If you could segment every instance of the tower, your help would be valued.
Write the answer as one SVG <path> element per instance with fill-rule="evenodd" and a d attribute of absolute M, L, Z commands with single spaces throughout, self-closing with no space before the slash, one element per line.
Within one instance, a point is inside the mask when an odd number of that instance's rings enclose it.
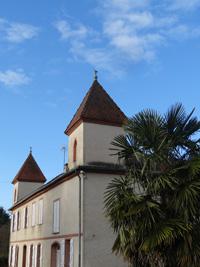
<path fill-rule="evenodd" d="M 117 164 L 117 156 L 110 156 L 111 153 L 109 149 L 111 147 L 110 143 L 117 135 L 125 133 L 123 132 L 122 125 L 126 117 L 112 99 L 98 82 L 96 75 L 94 81 L 74 116 L 65 131 L 65 134 L 69 135 L 68 154 L 68 167 L 71 169 L 79 165 L 94 165 Z"/>
<path fill-rule="evenodd" d="M 14 184 L 14 189 L 13 204 L 14 204 L 41 186 L 46 182 L 46 179 L 35 160 L 32 154 L 32 153 L 31 149 L 30 152 L 27 158 L 12 182 L 13 186 Z"/>

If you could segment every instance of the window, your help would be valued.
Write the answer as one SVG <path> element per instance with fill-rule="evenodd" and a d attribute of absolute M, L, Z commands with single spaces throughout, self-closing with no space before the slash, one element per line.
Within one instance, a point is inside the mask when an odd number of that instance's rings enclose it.
<path fill-rule="evenodd" d="M 61 244 L 61 266 L 73 267 L 73 239 L 69 240 L 63 240 Z"/>
<path fill-rule="evenodd" d="M 14 212 L 13 214 L 12 217 L 13 215 L 12 222 L 12 231 L 15 231 L 15 225 L 16 219 L 15 221 L 16 215 Z"/>
<path fill-rule="evenodd" d="M 32 226 L 35 226 L 35 212 L 36 208 L 36 204 L 35 201 L 32 205 Z"/>
<path fill-rule="evenodd" d="M 18 267 L 18 258 L 19 252 L 19 248 L 20 247 L 16 246 L 15 251 L 15 262 L 14 266 L 17 267 Z"/>
<path fill-rule="evenodd" d="M 14 193 L 14 203 L 16 200 L 17 193 L 15 188 Z"/>
<path fill-rule="evenodd" d="M 11 221 L 10 228 L 11 226 L 10 231 L 13 232 L 13 213 L 11 216 Z"/>
<path fill-rule="evenodd" d="M 14 267 L 18 267 L 18 257 L 19 249 L 18 244 L 17 246 L 13 246 L 10 248 L 9 257 L 9 266 Z"/>
<path fill-rule="evenodd" d="M 43 223 L 43 199 L 40 199 L 39 202 L 39 219 L 38 223 L 41 224 Z"/>
<path fill-rule="evenodd" d="M 22 263 L 22 267 L 26 267 L 26 256 L 27 248 L 25 244 L 23 247 L 23 256 Z"/>
<path fill-rule="evenodd" d="M 29 253 L 28 262 L 29 260 L 28 265 L 29 267 L 33 267 L 34 265 L 34 247 L 35 246 L 31 245 L 29 247 Z"/>
<path fill-rule="evenodd" d="M 58 267 L 62 266 L 60 264 L 60 247 L 59 243 L 54 243 L 51 247 L 51 267 Z"/>
<path fill-rule="evenodd" d="M 73 147 L 73 161 L 74 163 L 77 159 L 77 140 L 75 139 Z"/>
<path fill-rule="evenodd" d="M 21 226 L 21 211 L 18 211 L 17 214 L 17 230 L 20 230 Z"/>
<path fill-rule="evenodd" d="M 56 200 L 53 203 L 53 233 L 59 233 L 59 225 L 60 221 L 59 223 L 60 219 L 59 217 L 60 215 L 60 199 Z"/>
<path fill-rule="evenodd" d="M 36 249 L 35 253 L 36 253 L 35 257 L 36 261 L 36 267 L 42 267 L 42 246 L 43 245 L 40 244 L 36 245 L 35 251 Z"/>
<path fill-rule="evenodd" d="M 23 228 L 28 228 L 29 224 L 29 206 L 28 206 L 24 208 L 24 217 L 23 224 Z"/>

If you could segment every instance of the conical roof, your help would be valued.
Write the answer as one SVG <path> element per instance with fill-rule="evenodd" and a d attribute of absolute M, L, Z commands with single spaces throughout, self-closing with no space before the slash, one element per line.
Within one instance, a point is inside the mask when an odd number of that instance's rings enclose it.
<path fill-rule="evenodd" d="M 126 118 L 125 114 L 123 113 L 113 100 L 98 82 L 99 81 L 95 80 L 94 81 L 78 109 L 65 131 L 65 134 L 69 135 L 82 121 L 88 122 L 102 124 L 106 125 L 121 126 Z"/>
<path fill-rule="evenodd" d="M 32 155 L 31 151 L 30 153 L 26 160 L 22 166 L 18 173 L 12 182 L 12 184 L 13 184 L 18 181 L 29 182 L 33 182 L 42 183 L 46 182 L 46 179 L 39 167 L 34 158 Z"/>

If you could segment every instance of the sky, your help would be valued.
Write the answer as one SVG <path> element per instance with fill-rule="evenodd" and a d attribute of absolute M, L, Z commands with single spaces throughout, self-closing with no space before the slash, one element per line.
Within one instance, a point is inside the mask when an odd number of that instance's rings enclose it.
<path fill-rule="evenodd" d="M 56 0 L 19 0 L 0 0 L 0 7 L 0 167 L 0 205 L 7 209 L 12 206 L 13 192 L 13 187 L 11 183 L 29 154 L 30 146 L 34 157 L 48 181 L 63 172 L 64 151 L 60 151 L 62 146 L 67 146 L 68 137 L 63 133 L 93 82 L 94 69 L 98 70 L 98 81 L 126 115 L 130 117 L 144 109 L 155 109 L 162 114 L 166 112 L 170 106 L 178 102 L 182 102 L 188 114 L 195 107 L 194 115 L 200 118 L 200 0 L 164 0 L 160 1 L 148 0 Z"/>

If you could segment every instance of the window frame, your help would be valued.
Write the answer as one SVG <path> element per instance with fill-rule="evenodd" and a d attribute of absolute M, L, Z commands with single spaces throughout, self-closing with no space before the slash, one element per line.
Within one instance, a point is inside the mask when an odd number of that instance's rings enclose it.
<path fill-rule="evenodd" d="M 53 202 L 53 234 L 56 234 L 60 232 L 60 198 L 56 199 Z"/>

